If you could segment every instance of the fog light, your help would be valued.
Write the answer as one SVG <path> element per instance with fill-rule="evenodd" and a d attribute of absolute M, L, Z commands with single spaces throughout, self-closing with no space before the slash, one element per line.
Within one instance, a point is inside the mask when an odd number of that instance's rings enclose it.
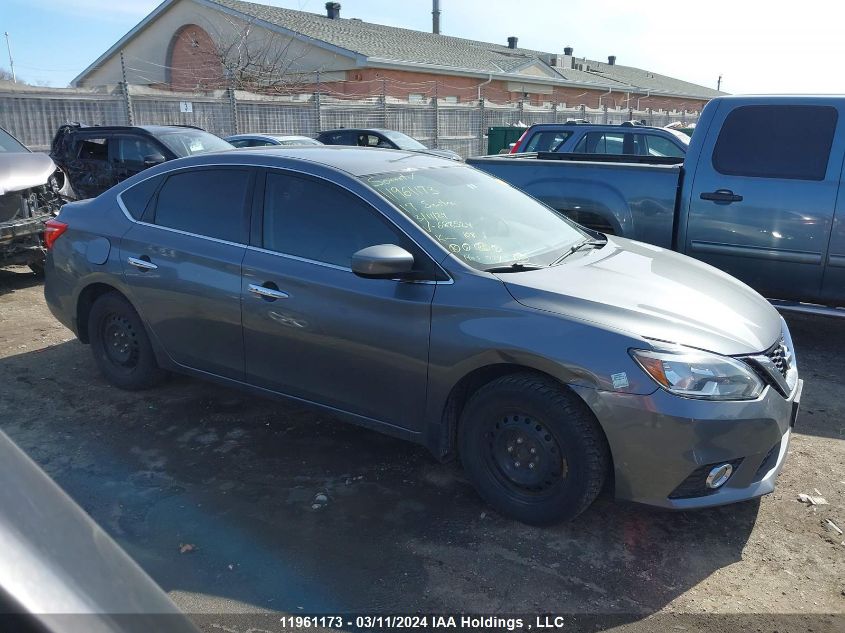
<path fill-rule="evenodd" d="M 733 468 L 729 462 L 715 467 L 710 471 L 706 479 L 706 487 L 713 489 L 717 489 L 726 483 L 732 474 Z"/>

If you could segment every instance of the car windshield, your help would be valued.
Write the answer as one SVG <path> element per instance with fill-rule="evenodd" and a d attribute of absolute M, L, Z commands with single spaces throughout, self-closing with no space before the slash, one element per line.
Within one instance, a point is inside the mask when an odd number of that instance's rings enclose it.
<path fill-rule="evenodd" d="M 484 269 L 518 263 L 535 266 L 550 266 L 573 246 L 584 241 L 587 235 L 571 222 L 536 200 L 504 182 L 474 169 L 463 167 L 439 167 L 362 176 L 364 181 L 432 236 L 453 254 L 475 268 Z"/>
<path fill-rule="evenodd" d="M 235 146 L 222 139 L 205 131 L 186 128 L 178 131 L 161 133 L 156 135 L 159 140 L 179 157 L 184 157 L 203 153 L 231 149 Z"/>
<path fill-rule="evenodd" d="M 28 152 L 29 150 L 3 129 L 0 129 L 0 152 L 7 153 L 19 153 Z"/>
<path fill-rule="evenodd" d="M 399 149 L 410 150 L 415 150 L 428 149 L 426 146 L 414 139 L 400 132 L 387 130 L 382 132 L 386 137 L 396 144 Z"/>

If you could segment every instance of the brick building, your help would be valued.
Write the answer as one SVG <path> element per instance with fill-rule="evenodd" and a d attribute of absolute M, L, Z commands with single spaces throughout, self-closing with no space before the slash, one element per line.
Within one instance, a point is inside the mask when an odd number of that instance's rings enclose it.
<path fill-rule="evenodd" d="M 237 0 L 166 0 L 75 79 L 72 85 L 90 87 L 117 84 L 125 74 L 127 82 L 184 91 L 199 91 L 227 87 L 240 72 L 235 51 L 251 50 L 252 83 L 247 89 L 313 92 L 317 84 L 328 94 L 355 96 L 386 95 L 409 101 L 437 98 L 455 103 L 484 98 L 498 102 L 525 100 L 535 104 L 550 103 L 576 106 L 697 111 L 719 91 L 618 63 L 614 56 L 602 62 L 576 57 L 568 46 L 559 54 L 519 47 L 515 36 L 502 43 L 491 43 L 375 24 L 340 16 L 340 4 L 327 2 L 325 15 L 292 10 Z"/>

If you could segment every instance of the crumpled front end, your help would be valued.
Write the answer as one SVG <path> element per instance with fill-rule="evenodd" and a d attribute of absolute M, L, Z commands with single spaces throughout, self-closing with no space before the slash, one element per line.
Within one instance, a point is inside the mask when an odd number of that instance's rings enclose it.
<path fill-rule="evenodd" d="M 47 155 L 31 153 L 9 153 L 0 156 L 0 220 L 0 261 L 3 265 L 20 264 L 39 266 L 44 258 L 42 239 L 44 222 L 57 214 L 62 202 L 59 192 L 60 186 L 56 179 L 56 167 Z"/>

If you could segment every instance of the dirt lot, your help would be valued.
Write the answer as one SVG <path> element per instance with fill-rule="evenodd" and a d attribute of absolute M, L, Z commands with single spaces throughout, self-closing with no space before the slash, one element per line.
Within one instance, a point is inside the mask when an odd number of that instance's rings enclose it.
<path fill-rule="evenodd" d="M 612 613 L 638 630 L 656 614 L 766 614 L 748 625 L 757 630 L 845 630 L 845 538 L 825 527 L 828 518 L 845 530 L 845 321 L 813 317 L 788 317 L 806 384 L 796 434 L 776 493 L 759 501 L 692 513 L 670 513 L 601 499 L 575 522 L 548 529 L 531 528 L 498 516 L 482 504 L 455 465 L 439 465 L 422 449 L 286 403 L 259 400 L 210 384 L 178 377 L 150 393 L 127 393 L 108 386 L 96 372 L 89 350 L 53 319 L 44 305 L 41 283 L 23 269 L 0 269 L 0 426 L 131 554 L 186 612 L 206 615 L 202 627 L 212 629 L 222 613 L 274 611 L 293 613 L 342 612 Z M 807 508 L 796 497 L 817 489 L 830 505 Z M 182 543 L 196 546 L 192 552 L 180 553 Z M 328 497 L 325 504 L 313 502 L 320 492 Z"/>

